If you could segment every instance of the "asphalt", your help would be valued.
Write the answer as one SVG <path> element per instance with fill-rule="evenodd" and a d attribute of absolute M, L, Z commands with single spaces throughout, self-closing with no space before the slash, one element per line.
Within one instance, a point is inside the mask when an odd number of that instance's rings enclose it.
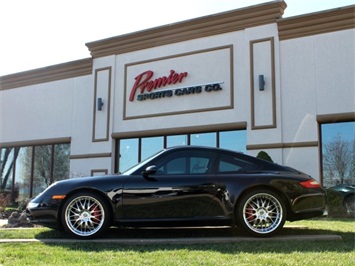
<path fill-rule="evenodd" d="M 135 244 L 197 244 L 230 243 L 252 241 L 264 242 L 271 241 L 285 241 L 294 240 L 301 241 L 320 240 L 329 241 L 342 240 L 341 236 L 337 235 L 283 235 L 281 236 L 276 236 L 269 238 L 259 238 L 238 236 L 234 237 L 213 237 L 173 238 L 142 238 L 132 239 L 128 238 L 112 239 L 113 238 L 105 239 L 93 239 L 89 240 L 69 239 L 0 239 L 0 243 L 28 243 L 32 242 L 49 243 L 81 243 L 79 242 L 104 243 L 126 244 L 130 245 Z M 0 229 L 7 224 L 7 220 L 0 219 Z M 8 230 L 4 228 L 3 230 Z"/>

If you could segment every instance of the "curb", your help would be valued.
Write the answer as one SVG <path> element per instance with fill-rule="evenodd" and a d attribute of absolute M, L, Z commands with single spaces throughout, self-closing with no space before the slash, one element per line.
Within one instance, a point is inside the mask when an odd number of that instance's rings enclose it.
<path fill-rule="evenodd" d="M 299 235 L 295 236 L 280 236 L 269 238 L 238 237 L 231 237 L 191 238 L 178 238 L 164 239 L 160 238 L 156 239 L 94 239 L 90 240 L 68 239 L 0 239 L 0 243 L 27 243 L 31 242 L 48 243 L 55 243 L 59 244 L 62 243 L 85 243 L 89 242 L 94 243 L 104 243 L 127 244 L 203 244 L 226 243 L 230 243 L 250 241 L 251 242 L 260 241 L 264 242 L 273 241 L 285 241 L 294 240 L 301 241 L 320 240 L 327 241 L 342 240 L 342 237 L 338 235 Z"/>

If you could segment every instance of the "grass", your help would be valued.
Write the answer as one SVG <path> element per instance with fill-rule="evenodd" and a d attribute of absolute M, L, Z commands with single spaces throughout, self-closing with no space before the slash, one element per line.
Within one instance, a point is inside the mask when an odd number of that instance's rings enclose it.
<path fill-rule="evenodd" d="M 334 234 L 340 235 L 343 240 L 323 241 L 288 240 L 278 241 L 273 240 L 265 241 L 248 241 L 242 242 L 213 244 L 209 243 L 197 244 L 141 244 L 137 245 L 127 244 L 89 242 L 51 243 L 0 243 L 0 265 L 92 265 L 209 265 L 350 265 L 354 265 L 355 257 L 355 219 L 314 219 L 286 224 L 296 227 L 286 227 L 280 234 L 287 235 L 311 235 Z M 232 232 L 228 229 L 160 230 L 132 230 L 111 228 L 105 238 L 123 239 L 142 238 L 198 237 L 231 236 Z M 34 229 L 12 229 L 0 230 L 0 239 L 9 238 L 15 239 L 20 238 L 37 239 L 54 238 L 58 239 L 68 237 L 63 233 L 44 228 L 36 228 Z"/>

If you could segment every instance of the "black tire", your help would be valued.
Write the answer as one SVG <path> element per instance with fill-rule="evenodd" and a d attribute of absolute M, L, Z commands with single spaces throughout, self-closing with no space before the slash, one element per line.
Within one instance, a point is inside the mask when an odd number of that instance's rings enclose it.
<path fill-rule="evenodd" d="M 268 237 L 274 235 L 280 230 L 281 230 L 285 222 L 286 214 L 286 208 L 280 197 L 275 193 L 266 189 L 258 189 L 248 193 L 242 197 L 237 206 L 235 215 L 237 226 L 241 228 L 242 231 L 247 233 L 250 235 L 258 237 Z"/>
<path fill-rule="evenodd" d="M 68 233 L 77 238 L 87 239 L 91 238 L 95 238 L 107 230 L 110 225 L 110 212 L 106 202 L 100 195 L 90 192 L 80 192 L 73 195 L 67 199 L 63 207 L 62 212 L 61 218 L 63 227 Z"/>

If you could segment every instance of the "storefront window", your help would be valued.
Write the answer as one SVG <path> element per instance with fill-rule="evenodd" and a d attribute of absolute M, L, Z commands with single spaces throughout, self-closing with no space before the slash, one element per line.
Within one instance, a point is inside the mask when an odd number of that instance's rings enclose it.
<path fill-rule="evenodd" d="M 188 143 L 188 135 L 174 135 L 172 136 L 167 136 L 167 147 L 180 146 L 189 144 Z"/>
<path fill-rule="evenodd" d="M 20 150 L 18 158 L 16 162 L 16 170 L 15 181 L 16 179 L 15 191 L 18 191 L 18 196 L 16 197 L 18 201 L 22 201 L 31 197 L 31 177 L 32 161 L 33 147 L 21 147 Z"/>
<path fill-rule="evenodd" d="M 160 136 L 140 138 L 122 139 L 117 141 L 117 149 L 119 152 L 115 168 L 117 172 L 123 172 L 148 157 L 154 154 L 164 148 L 185 145 L 193 145 L 213 147 L 220 147 L 242 152 L 246 152 L 246 130 L 236 130 L 232 131 L 210 132 L 204 133 L 184 134 L 180 135 Z"/>
<path fill-rule="evenodd" d="M 219 135 L 219 147 L 222 148 L 228 149 L 244 153 L 246 153 L 246 131 L 244 130 L 236 130 L 234 131 L 228 131 L 220 132 Z"/>
<path fill-rule="evenodd" d="M 149 137 L 145 138 L 142 138 L 141 151 L 141 157 L 140 159 L 141 161 L 156 153 L 164 148 L 164 138 L 162 137 Z"/>
<path fill-rule="evenodd" d="M 355 184 L 355 122 L 345 122 L 341 123 L 330 123 L 321 125 L 322 151 L 323 186 L 328 187 L 334 186 L 340 184 Z"/>
<path fill-rule="evenodd" d="M 47 187 L 48 187 L 50 183 L 51 169 L 51 161 L 52 147 L 51 145 L 47 145 L 45 146 L 37 146 L 33 148 L 35 148 L 34 163 L 33 190 L 33 194 L 36 195 L 40 193 L 42 191 Z"/>
<path fill-rule="evenodd" d="M 135 139 L 124 139 L 120 140 L 119 150 L 119 154 L 118 158 L 119 162 L 119 171 L 122 172 L 128 169 L 133 166 L 139 162 L 139 141 L 136 137 Z"/>
<path fill-rule="evenodd" d="M 53 176 L 51 182 L 52 183 L 56 181 L 65 179 L 69 178 L 70 174 L 69 172 L 70 166 L 70 162 L 69 158 L 70 154 L 70 144 L 60 144 L 54 146 L 54 163 Z"/>
<path fill-rule="evenodd" d="M 11 193 L 13 202 L 18 202 L 29 199 L 42 191 L 55 181 L 68 178 L 69 176 L 69 166 L 70 144 L 56 144 L 54 145 L 31 146 L 25 147 L 18 147 L 2 148 L 0 151 L 1 158 L 0 163 L 1 178 L 0 179 L 0 192 Z"/>
<path fill-rule="evenodd" d="M 216 140 L 217 142 L 216 133 L 213 132 L 214 133 L 191 134 L 191 138 L 190 141 L 191 145 L 204 146 L 212 147 L 216 147 L 217 145 Z"/>
<path fill-rule="evenodd" d="M 6 192 L 6 193 L 12 190 L 13 178 L 15 166 L 15 163 L 19 153 L 19 148 L 3 148 L 2 150 L 1 148 L 0 167 L 1 174 L 0 183 L 0 192 Z"/>

